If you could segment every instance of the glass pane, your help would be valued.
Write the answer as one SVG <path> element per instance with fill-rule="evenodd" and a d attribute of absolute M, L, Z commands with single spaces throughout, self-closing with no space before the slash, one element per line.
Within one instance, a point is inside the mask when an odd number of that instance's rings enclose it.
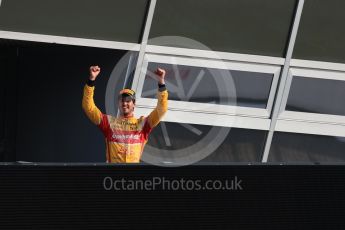
<path fill-rule="evenodd" d="M 296 0 L 230 0 L 176 0 L 172 1 L 168 0 L 158 0 L 157 2 L 150 34 L 150 38 L 162 36 L 179 36 L 193 39 L 205 45 L 211 49 L 217 51 L 254 54 L 283 57 L 285 53 L 286 44 L 287 44 L 291 26 L 293 19 Z M 183 48 L 186 44 L 178 44 Z M 159 45 L 154 40 L 152 44 Z"/>
<path fill-rule="evenodd" d="M 273 162 L 345 162 L 345 155 L 344 151 L 345 147 L 345 137 L 321 136 L 317 135 L 303 134 L 280 132 L 275 132 L 272 143 L 269 156 L 268 161 Z"/>
<path fill-rule="evenodd" d="M 345 81 L 322 79 L 294 76 L 293 78 L 287 103 L 286 110 L 302 112 L 319 113 L 325 114 L 340 115 L 345 115 Z"/>
<path fill-rule="evenodd" d="M 242 106 L 260 108 L 266 108 L 270 90 L 273 78 L 273 74 L 262 73 L 243 71 L 227 70 L 199 67 L 154 63 L 149 63 L 148 70 L 145 80 L 142 92 L 142 97 L 151 98 L 155 98 L 157 87 L 157 82 L 154 78 L 153 73 L 158 66 L 167 70 L 166 81 L 169 92 L 169 100 L 219 104 L 228 105 L 235 105 Z"/>
<path fill-rule="evenodd" d="M 96 2 L 92 0 L 75 0 L 71 1 L 63 0 L 32 0 L 28 1 L 16 0 L 2 0 L 0 11 L 0 30 L 42 34 L 95 39 L 139 43 L 146 15 L 148 0 L 143 0 L 139 1 L 135 0 L 119 0 L 115 1 L 101 0 Z"/>
<path fill-rule="evenodd" d="M 260 162 L 266 138 L 267 131 L 223 127 L 167 122 L 161 122 L 152 132 L 146 147 L 145 152 L 153 155 L 167 162 L 179 162 L 184 156 L 186 160 L 196 159 L 199 156 L 207 156 L 199 162 L 212 163 L 249 162 Z"/>
<path fill-rule="evenodd" d="M 294 50 L 293 57 L 299 59 L 314 60 L 332 62 L 340 62 L 345 63 L 345 55 L 344 57 L 345 49 L 345 29 L 344 25 L 345 17 L 344 11 L 345 7 L 345 1 L 341 0 L 313 0 L 309 1 L 305 1 L 302 15 Z"/>

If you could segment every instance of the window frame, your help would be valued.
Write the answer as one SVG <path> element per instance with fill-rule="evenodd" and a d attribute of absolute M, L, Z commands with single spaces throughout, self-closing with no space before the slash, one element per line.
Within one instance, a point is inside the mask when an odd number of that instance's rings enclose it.
<path fill-rule="evenodd" d="M 230 116 L 222 114 L 200 113 L 188 111 L 180 111 L 172 110 L 168 109 L 168 111 L 163 118 L 162 121 L 180 123 L 184 123 L 202 125 L 216 126 L 225 127 L 230 127 L 248 129 L 269 130 L 270 124 L 270 119 L 257 118 L 234 116 Z M 143 114 L 148 115 L 152 110 L 156 106 L 150 105 L 152 106 L 144 105 L 136 105 L 135 112 L 137 114 Z"/>
<path fill-rule="evenodd" d="M 189 66 L 236 70 L 241 71 L 266 73 L 271 74 L 272 80 L 268 98 L 266 108 L 256 108 L 240 106 L 218 105 L 204 103 L 175 101 L 169 101 L 169 111 L 163 121 L 202 124 L 222 126 L 232 127 L 268 130 L 270 125 L 270 115 L 273 105 L 274 97 L 278 82 L 281 69 L 281 65 L 273 65 L 252 63 L 246 62 L 222 61 L 215 59 L 203 59 L 196 57 L 190 57 L 149 53 L 145 53 L 145 55 L 140 75 L 136 81 L 137 83 L 134 88 L 137 93 L 137 98 L 136 102 L 137 110 L 144 114 L 148 114 L 156 105 L 158 99 L 145 98 L 141 97 L 148 65 L 151 62 L 169 64 L 177 64 Z M 201 62 L 206 65 L 200 65 Z M 175 62 L 172 62 L 172 57 Z M 223 111 L 221 112 L 214 112 L 216 111 Z"/>
<path fill-rule="evenodd" d="M 151 45 L 146 45 L 146 52 L 148 53 L 161 54 L 191 57 L 194 57 L 210 59 L 210 58 L 217 59 L 241 62 L 256 63 L 275 65 L 284 65 L 285 58 L 281 57 L 269 56 L 249 54 L 218 51 L 186 48 L 177 47 L 173 46 Z"/>
<path fill-rule="evenodd" d="M 328 70 L 319 70 L 303 68 L 298 68 L 294 67 L 289 69 L 288 78 L 286 84 L 286 89 L 284 93 L 281 110 L 281 114 L 280 114 L 278 119 L 293 120 L 301 120 L 320 123 L 327 123 L 345 125 L 345 115 L 336 115 L 320 113 L 312 113 L 304 112 L 290 111 L 286 110 L 287 103 L 290 92 L 292 82 L 294 78 L 301 77 L 316 79 L 334 80 L 345 81 L 345 72 L 332 71 Z"/>
<path fill-rule="evenodd" d="M 284 133 L 292 134 L 294 138 L 299 135 L 301 134 L 305 136 L 314 136 L 312 137 L 314 142 L 316 138 L 328 137 L 333 138 L 345 138 L 345 135 L 335 135 L 335 133 L 326 133 L 322 134 L 315 132 L 315 133 L 295 132 L 284 131 L 276 130 L 277 131 L 273 134 L 275 135 L 286 134 Z M 344 160 L 342 161 L 319 161 L 319 163 L 324 163 L 328 165 L 331 164 L 338 164 L 343 165 L 345 161 Z M 302 160 L 294 161 L 290 161 L 283 161 L 285 162 L 293 162 L 293 164 L 305 164 L 309 162 L 316 162 L 314 161 L 300 161 Z M 309 145 L 303 146 L 307 151 L 301 153 L 304 154 L 309 155 L 311 154 L 315 154 L 312 152 L 307 150 L 311 150 L 310 146 L 310 142 Z M 272 145 L 274 145 L 275 149 L 278 145 L 272 141 L 269 155 L 274 154 L 272 151 Z M 279 162 L 281 161 L 268 161 L 270 163 Z M 305 125 L 307 123 L 303 122 L 302 121 L 301 125 Z M 300 154 L 300 149 L 296 149 L 299 153 L 297 154 Z M 284 153 L 278 153 L 284 155 L 286 152 Z M 323 154 L 327 155 L 327 151 Z M 292 151 L 296 150 L 294 147 Z M 289 155 L 292 152 L 288 152 Z M 320 156 L 319 153 L 318 156 Z M 306 127 L 309 128 L 311 127 Z"/>
<path fill-rule="evenodd" d="M 6 39 L 19 40 L 37 42 L 52 43 L 68 45 L 86 46 L 89 47 L 102 48 L 117 49 L 135 51 L 140 51 L 141 44 L 137 43 L 121 42 L 117 41 L 113 41 L 93 39 L 82 38 L 62 36 L 40 34 L 32 33 L 16 32 L 0 30 L 0 39 Z"/>
<path fill-rule="evenodd" d="M 276 124 L 275 131 L 297 133 L 332 136 L 340 136 L 345 137 L 345 115 L 337 115 L 317 113 L 299 112 L 286 110 L 287 103 L 293 78 L 296 77 L 302 77 L 318 79 L 345 81 L 345 72 L 341 71 L 345 65 L 341 64 L 333 63 L 333 65 L 327 65 L 328 63 L 303 60 L 295 60 L 297 59 L 291 61 L 292 64 L 289 71 L 279 115 Z M 337 66 L 336 70 L 333 69 Z"/>

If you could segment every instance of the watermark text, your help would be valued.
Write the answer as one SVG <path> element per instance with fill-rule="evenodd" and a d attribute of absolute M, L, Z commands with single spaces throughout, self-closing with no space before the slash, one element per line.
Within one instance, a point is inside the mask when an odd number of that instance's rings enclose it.
<path fill-rule="evenodd" d="M 163 177 L 153 177 L 149 179 L 133 179 L 123 178 L 115 179 L 108 176 L 103 179 L 103 188 L 108 191 L 113 190 L 113 191 L 126 190 L 130 191 L 139 190 L 145 191 L 164 190 L 170 190 L 175 191 L 179 190 L 186 191 L 212 190 L 232 190 L 234 191 L 239 190 L 243 190 L 243 181 L 236 176 L 230 179 L 216 180 L 187 179 L 183 178 L 177 179 L 170 179 Z"/>

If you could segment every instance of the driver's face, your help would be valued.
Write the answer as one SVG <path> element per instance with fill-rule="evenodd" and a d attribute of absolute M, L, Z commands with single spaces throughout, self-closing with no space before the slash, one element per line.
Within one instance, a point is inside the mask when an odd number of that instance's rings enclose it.
<path fill-rule="evenodd" d="M 119 108 L 121 115 L 126 117 L 127 116 L 132 116 L 134 111 L 135 104 L 132 99 L 128 97 L 124 97 L 124 98 L 119 99 Z"/>

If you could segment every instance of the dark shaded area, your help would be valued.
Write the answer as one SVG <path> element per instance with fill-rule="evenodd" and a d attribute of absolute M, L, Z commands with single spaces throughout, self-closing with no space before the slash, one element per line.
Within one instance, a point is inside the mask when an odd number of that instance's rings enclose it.
<path fill-rule="evenodd" d="M 301 162 L 299 163 L 308 162 L 319 162 L 324 163 L 345 162 L 345 137 L 322 136 L 318 135 L 304 134 L 281 132 L 275 132 L 273 138 L 269 156 L 268 161 L 271 162 Z"/>
<path fill-rule="evenodd" d="M 142 92 L 142 97 L 155 98 L 156 80 L 151 76 L 157 67 L 165 68 L 167 70 L 166 81 L 169 92 L 169 100 L 182 101 L 228 105 L 258 108 L 266 108 L 271 87 L 273 78 L 273 74 L 255 72 L 231 70 L 179 65 L 156 63 L 149 63 L 148 68 L 148 73 L 146 76 Z"/>
<path fill-rule="evenodd" d="M 345 225 L 343 216 L 345 204 L 345 166 L 317 166 L 313 165 L 291 166 L 264 165 L 240 166 L 233 165 L 201 166 L 192 166 L 168 168 L 133 164 L 135 165 L 71 166 L 0 166 L 0 229 L 7 229 L 197 229 L 265 229 L 278 229 L 282 230 L 301 229 L 323 230 L 328 229 L 344 229 Z M 146 190 L 104 190 L 103 183 L 105 177 L 110 177 L 113 182 L 123 179 L 127 181 L 151 181 L 158 178 L 175 184 L 175 190 L 168 190 L 165 181 L 165 191 L 161 184 Z M 242 190 L 182 190 L 181 180 L 185 180 L 185 189 L 188 181 L 188 188 L 193 188 L 193 182 L 199 179 L 202 187 L 207 180 L 224 182 L 234 180 L 235 176 L 241 181 Z M 112 186 L 108 180 L 107 187 Z"/>
<path fill-rule="evenodd" d="M 15 87 L 17 80 L 17 68 L 18 64 L 17 53 L 17 49 L 13 47 L 5 47 L 0 45 L 0 70 L 1 68 L 0 77 L 0 143 L 0 161 L 15 161 L 16 141 L 17 113 L 17 90 L 19 90 Z"/>
<path fill-rule="evenodd" d="M 215 136 L 223 129 L 227 130 L 225 139 L 219 145 L 211 154 L 199 162 L 208 163 L 219 163 L 242 162 L 261 162 L 262 156 L 267 134 L 267 131 L 250 129 L 233 128 L 191 124 L 187 127 L 182 124 L 169 122 L 161 122 L 152 132 L 149 138 L 147 145 L 163 150 L 159 153 L 161 157 L 166 158 L 166 161 L 175 162 L 173 158 L 178 158 L 182 156 L 188 156 L 188 153 L 184 149 L 193 145 L 198 144 L 198 147 L 194 149 L 190 154 L 194 154 L 198 151 L 201 151 L 208 146 L 214 144 L 218 144 L 219 137 Z M 161 129 L 163 124 L 166 128 L 170 142 L 170 146 L 166 141 L 166 136 Z M 206 136 L 212 130 L 216 134 L 213 136 Z M 164 150 L 178 150 L 175 152 L 165 152 Z"/>
<path fill-rule="evenodd" d="M 302 15 L 293 54 L 293 58 L 320 61 L 345 63 L 345 29 L 344 25 L 345 17 L 344 11 L 345 7 L 345 1 L 341 0 L 308 0 L 305 1 Z"/>
<path fill-rule="evenodd" d="M 321 79 L 296 76 L 294 76 L 291 85 L 288 99 L 286 107 L 286 110 L 301 112 L 306 112 L 326 114 L 339 115 L 345 115 L 345 90 L 345 82 L 340 80 Z"/>
<path fill-rule="evenodd" d="M 217 0 L 210 1 L 208 0 L 159 0 L 157 3 L 150 34 L 150 38 L 162 36 L 180 36 L 190 38 L 202 43 L 211 49 L 217 51 L 252 54 L 282 57 L 284 56 L 292 23 L 296 4 L 296 0 L 243 0 L 239 1 Z M 182 47 L 186 44 L 181 44 Z"/>
<path fill-rule="evenodd" d="M 32 0 L 28 1 L 16 0 L 3 0 L 0 9 L 0 30 L 52 35 L 65 36 L 83 38 L 104 40 L 140 43 L 143 25 L 146 18 L 146 13 L 149 0 L 117 0 L 113 1 L 105 0 L 98 0 L 97 2 L 92 0 L 75 0 L 71 1 L 67 0 Z"/>
<path fill-rule="evenodd" d="M 1 109 L 6 111 L 1 113 L 1 151 L 2 161 L 59 162 L 105 162 L 105 149 L 103 135 L 88 119 L 82 109 L 81 104 L 83 89 L 89 74 L 88 70 L 90 65 L 101 65 L 101 73 L 96 83 L 95 98 L 96 105 L 105 113 L 105 91 L 110 74 L 117 63 L 127 51 L 62 45 L 34 43 L 17 41 L 13 42 L 1 40 L 1 56 L 5 70 L 1 74 L 1 81 L 7 84 L 1 84 L 2 96 L 0 100 L 5 100 L 6 104 L 1 103 Z M 123 86 L 124 72 L 119 78 L 123 79 L 119 87 Z M 9 52 L 8 56 L 4 51 Z"/>
<path fill-rule="evenodd" d="M 216 151 L 209 156 L 202 160 L 201 162 L 218 162 L 222 163 L 229 162 L 261 162 L 267 136 L 267 131 L 263 130 L 233 128 L 232 128 L 231 128 L 229 133 L 223 143 L 218 147 Z"/>

